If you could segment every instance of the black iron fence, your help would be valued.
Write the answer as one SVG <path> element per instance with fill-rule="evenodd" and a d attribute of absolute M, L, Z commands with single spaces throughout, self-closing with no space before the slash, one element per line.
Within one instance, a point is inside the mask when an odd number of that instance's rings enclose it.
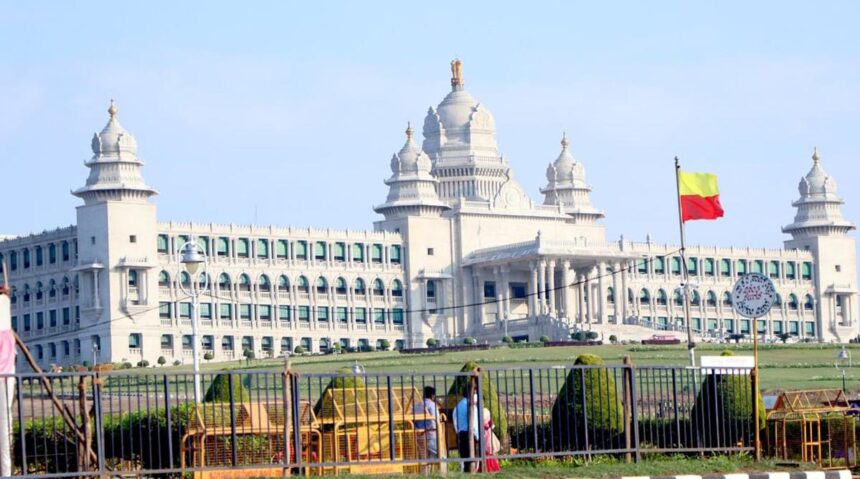
<path fill-rule="evenodd" d="M 192 374 L 127 371 L 16 375 L 12 450 L 16 476 L 28 477 L 72 477 L 107 475 L 176 477 L 185 472 L 206 471 L 217 477 L 219 471 L 245 470 L 254 476 L 293 473 L 330 474 L 341 472 L 385 473 L 471 468 L 493 468 L 499 460 L 562 456 L 611 455 L 633 461 L 648 453 L 704 453 L 752 451 L 754 436 L 753 409 L 756 405 L 748 369 L 707 370 L 698 368 L 613 366 L 608 365 L 489 369 L 455 373 L 409 374 L 370 373 L 354 374 L 297 374 L 290 371 L 237 371 L 201 374 L 205 398 L 195 406 Z"/>

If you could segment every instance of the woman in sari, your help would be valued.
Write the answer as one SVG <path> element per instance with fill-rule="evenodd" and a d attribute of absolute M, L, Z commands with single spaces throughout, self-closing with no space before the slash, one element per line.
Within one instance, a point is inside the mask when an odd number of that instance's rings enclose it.
<path fill-rule="evenodd" d="M 498 438 L 493 431 L 495 427 L 488 409 L 484 408 L 482 412 L 484 421 L 483 428 L 484 438 L 483 436 L 486 470 L 485 472 L 496 472 L 500 471 L 500 466 L 498 460 L 494 455 L 498 453 L 501 448 L 499 439 Z"/>

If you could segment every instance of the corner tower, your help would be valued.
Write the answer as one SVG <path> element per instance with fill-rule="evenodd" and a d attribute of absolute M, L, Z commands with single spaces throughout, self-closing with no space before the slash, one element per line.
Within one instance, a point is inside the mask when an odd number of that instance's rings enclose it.
<path fill-rule="evenodd" d="M 546 173 L 548 185 L 540 191 L 545 195 L 544 205 L 559 205 L 564 213 L 574 218 L 577 224 L 592 224 L 605 216 L 602 212 L 591 205 L 589 195 L 592 189 L 585 181 L 585 169 L 581 162 L 576 161 L 568 149 L 569 143 L 565 133 L 561 141 L 562 150 L 556 160 L 547 167 Z"/>
<path fill-rule="evenodd" d="M 108 123 L 99 134 L 94 134 L 91 144 L 93 157 L 84 164 L 90 169 L 86 184 L 72 193 L 85 202 L 77 208 L 78 264 L 76 269 L 80 276 L 81 292 L 81 328 L 90 327 L 89 331 L 80 338 L 84 357 L 89 357 L 97 348 L 99 362 L 118 361 L 124 358 L 134 363 L 140 358 L 156 355 L 159 347 L 157 301 L 156 244 L 156 207 L 148 200 L 158 192 L 146 184 L 141 173 L 142 161 L 138 158 L 136 140 L 118 121 L 116 104 L 111 100 Z"/>
<path fill-rule="evenodd" d="M 857 303 L 856 240 L 847 234 L 855 229 L 854 225 L 843 218 L 840 207 L 844 202 L 836 195 L 836 182 L 823 168 L 819 154 L 816 148 L 812 156 L 813 166 L 799 184 L 800 198 L 791 204 L 798 209 L 793 223 L 784 227 L 782 232 L 790 234 L 793 238 L 784 242 L 785 249 L 798 249 L 810 251 L 814 258 L 813 282 L 817 292 L 817 326 L 823 339 L 846 342 L 858 334 L 856 321 Z"/>

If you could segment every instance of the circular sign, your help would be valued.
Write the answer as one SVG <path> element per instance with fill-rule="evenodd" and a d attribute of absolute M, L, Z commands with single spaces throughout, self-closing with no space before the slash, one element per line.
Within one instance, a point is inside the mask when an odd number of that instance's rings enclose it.
<path fill-rule="evenodd" d="M 777 294 L 773 282 L 765 275 L 758 273 L 750 273 L 741 277 L 735 284 L 732 291 L 732 301 L 734 310 L 742 316 L 750 318 L 757 318 L 766 315 L 776 301 Z"/>

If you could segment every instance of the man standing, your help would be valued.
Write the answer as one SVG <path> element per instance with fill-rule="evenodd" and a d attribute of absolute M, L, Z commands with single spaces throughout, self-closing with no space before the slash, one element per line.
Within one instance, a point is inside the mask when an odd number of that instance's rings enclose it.
<path fill-rule="evenodd" d="M 429 417 L 434 419 L 415 420 L 416 436 L 416 445 L 419 458 L 424 459 L 426 458 L 435 460 L 439 458 L 437 426 L 438 422 L 438 410 L 436 402 L 436 392 L 434 387 L 430 386 L 425 386 L 423 392 L 423 401 L 414 405 L 413 410 L 416 416 Z M 421 464 L 422 471 L 425 471 L 425 464 Z M 442 465 L 440 471 L 444 473 L 444 465 Z"/>
<path fill-rule="evenodd" d="M 472 397 L 471 412 L 469 406 L 469 402 L 467 397 L 462 398 L 458 403 L 454 410 L 454 426 L 457 433 L 459 457 L 463 459 L 468 459 L 472 457 L 472 445 L 470 439 L 477 445 L 479 438 L 478 434 L 480 430 L 478 422 L 477 405 L 478 399 L 476 393 Z M 463 472 L 471 472 L 473 461 L 463 461 Z M 471 427 L 472 435 L 470 438 L 470 413 L 471 415 Z"/>

